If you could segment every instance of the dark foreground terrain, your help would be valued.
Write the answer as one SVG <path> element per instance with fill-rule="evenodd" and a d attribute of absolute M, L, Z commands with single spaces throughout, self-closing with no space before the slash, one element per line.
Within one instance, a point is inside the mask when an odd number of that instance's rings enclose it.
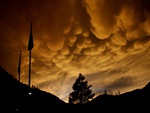
<path fill-rule="evenodd" d="M 143 113 L 149 113 L 150 104 L 150 83 L 146 84 L 142 89 L 136 89 L 132 91 L 123 94 L 117 95 L 109 95 L 105 94 L 97 96 L 97 97 L 88 103 L 83 105 L 73 105 L 66 103 L 60 99 L 56 96 L 49 93 L 41 90 L 35 87 L 30 88 L 28 85 L 21 83 L 17 80 L 14 77 L 1 67 L 0 68 L 0 113 L 12 113 L 16 112 L 25 113 L 37 113 L 35 112 L 42 113 L 113 113 L 111 112 L 120 113 L 134 113 L 138 112 Z"/>

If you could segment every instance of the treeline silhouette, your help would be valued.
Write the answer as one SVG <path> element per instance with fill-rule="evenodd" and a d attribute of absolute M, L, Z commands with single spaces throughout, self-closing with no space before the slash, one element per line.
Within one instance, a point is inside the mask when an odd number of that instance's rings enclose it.
<path fill-rule="evenodd" d="M 92 91 L 91 87 L 93 86 L 89 84 L 88 83 L 87 79 L 86 81 L 85 78 L 80 72 L 78 77 L 75 81 L 75 82 L 72 87 L 73 91 L 73 92 L 70 93 L 69 96 L 68 102 L 71 104 L 84 104 L 92 100 L 95 95 Z"/>
<path fill-rule="evenodd" d="M 31 113 L 29 112 L 36 113 L 34 112 L 43 113 L 108 113 L 112 112 L 119 113 L 125 113 L 138 112 L 145 113 L 149 112 L 150 92 L 150 83 L 149 83 L 144 87 L 140 89 L 136 89 L 132 91 L 117 95 L 110 95 L 106 93 L 103 94 L 98 96 L 91 101 L 85 104 L 72 104 L 66 103 L 53 94 L 43 91 L 38 88 L 34 86 L 33 87 L 29 87 L 29 86 L 20 82 L 4 69 L 0 66 L 0 113 L 10 113 L 14 112 L 25 113 Z"/>

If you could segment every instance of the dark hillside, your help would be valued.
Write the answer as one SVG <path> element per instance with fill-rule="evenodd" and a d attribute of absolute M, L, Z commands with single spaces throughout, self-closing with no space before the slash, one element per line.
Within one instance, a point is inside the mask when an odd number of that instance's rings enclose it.
<path fill-rule="evenodd" d="M 21 83 L 17 80 L 10 74 L 2 68 L 0 66 L 0 113 L 10 113 L 14 112 L 27 113 L 33 112 L 32 113 L 38 112 L 39 113 L 105 113 L 103 112 L 108 113 L 112 112 L 119 113 L 124 113 L 137 112 L 146 113 L 149 111 L 150 93 L 150 82 L 141 89 L 138 89 L 118 95 L 110 95 L 106 94 L 100 95 L 93 99 L 93 100 L 86 104 L 80 105 L 69 104 L 64 102 L 57 97 L 58 96 L 52 95 L 53 94 L 41 90 L 35 87 L 30 88 L 28 85 Z"/>
<path fill-rule="evenodd" d="M 87 104 L 92 108 L 91 112 L 92 111 L 96 113 L 96 111 L 100 111 L 109 113 L 110 112 L 122 113 L 123 112 L 128 113 L 132 112 L 136 112 L 147 113 L 145 112 L 149 111 L 150 94 L 150 83 L 148 83 L 144 88 L 140 89 L 136 89 L 132 91 L 128 92 L 118 95 L 100 95 L 94 99 L 94 100 Z"/>
<path fill-rule="evenodd" d="M 21 83 L 15 79 L 12 75 L 7 72 L 2 68 L 0 66 L 0 99 L 1 97 L 0 106 L 0 110 L 5 111 L 22 111 L 26 112 L 31 111 L 35 112 L 36 111 L 52 111 L 50 110 L 54 111 L 56 106 L 56 109 L 61 108 L 59 107 L 65 106 L 65 103 L 57 97 L 56 96 L 44 91 L 42 91 L 35 87 L 31 88 L 25 84 Z"/>

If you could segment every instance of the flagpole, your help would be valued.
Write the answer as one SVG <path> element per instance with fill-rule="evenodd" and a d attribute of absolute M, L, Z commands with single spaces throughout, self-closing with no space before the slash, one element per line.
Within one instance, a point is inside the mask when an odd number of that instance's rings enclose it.
<path fill-rule="evenodd" d="M 29 79 L 28 84 L 30 88 L 31 76 L 31 50 L 29 50 L 29 76 L 28 81 Z"/>
<path fill-rule="evenodd" d="M 18 70 L 19 81 L 20 83 L 20 79 L 21 69 L 21 52 L 20 50 L 20 55 L 19 59 Z"/>
<path fill-rule="evenodd" d="M 29 42 L 28 43 L 29 57 L 29 69 L 28 82 L 29 87 L 30 87 L 31 81 L 31 51 L 33 47 L 33 40 L 32 27 L 32 23 L 31 21 L 30 31 Z"/>

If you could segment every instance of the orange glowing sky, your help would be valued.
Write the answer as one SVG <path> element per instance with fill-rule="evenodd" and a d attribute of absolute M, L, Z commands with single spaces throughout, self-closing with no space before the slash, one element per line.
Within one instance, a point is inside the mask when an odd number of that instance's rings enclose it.
<path fill-rule="evenodd" d="M 72 86 L 79 73 L 83 74 L 88 82 L 88 83 L 92 85 L 92 91 L 97 95 L 102 94 L 105 89 L 115 92 L 119 90 L 122 93 L 133 90 L 133 89 L 142 87 L 150 81 L 150 6 L 149 0 L 1 0 L 0 5 L 0 66 L 4 67 L 9 72 L 17 77 L 18 75 L 17 70 L 19 54 L 20 49 L 22 52 L 21 77 L 21 82 L 26 83 L 28 82 L 28 52 L 27 48 L 30 29 L 30 22 L 33 21 L 33 31 L 34 47 L 32 50 L 32 63 L 31 84 L 38 87 L 42 90 L 47 91 L 57 96 L 61 99 L 67 102 L 69 93 L 72 93 Z"/>

